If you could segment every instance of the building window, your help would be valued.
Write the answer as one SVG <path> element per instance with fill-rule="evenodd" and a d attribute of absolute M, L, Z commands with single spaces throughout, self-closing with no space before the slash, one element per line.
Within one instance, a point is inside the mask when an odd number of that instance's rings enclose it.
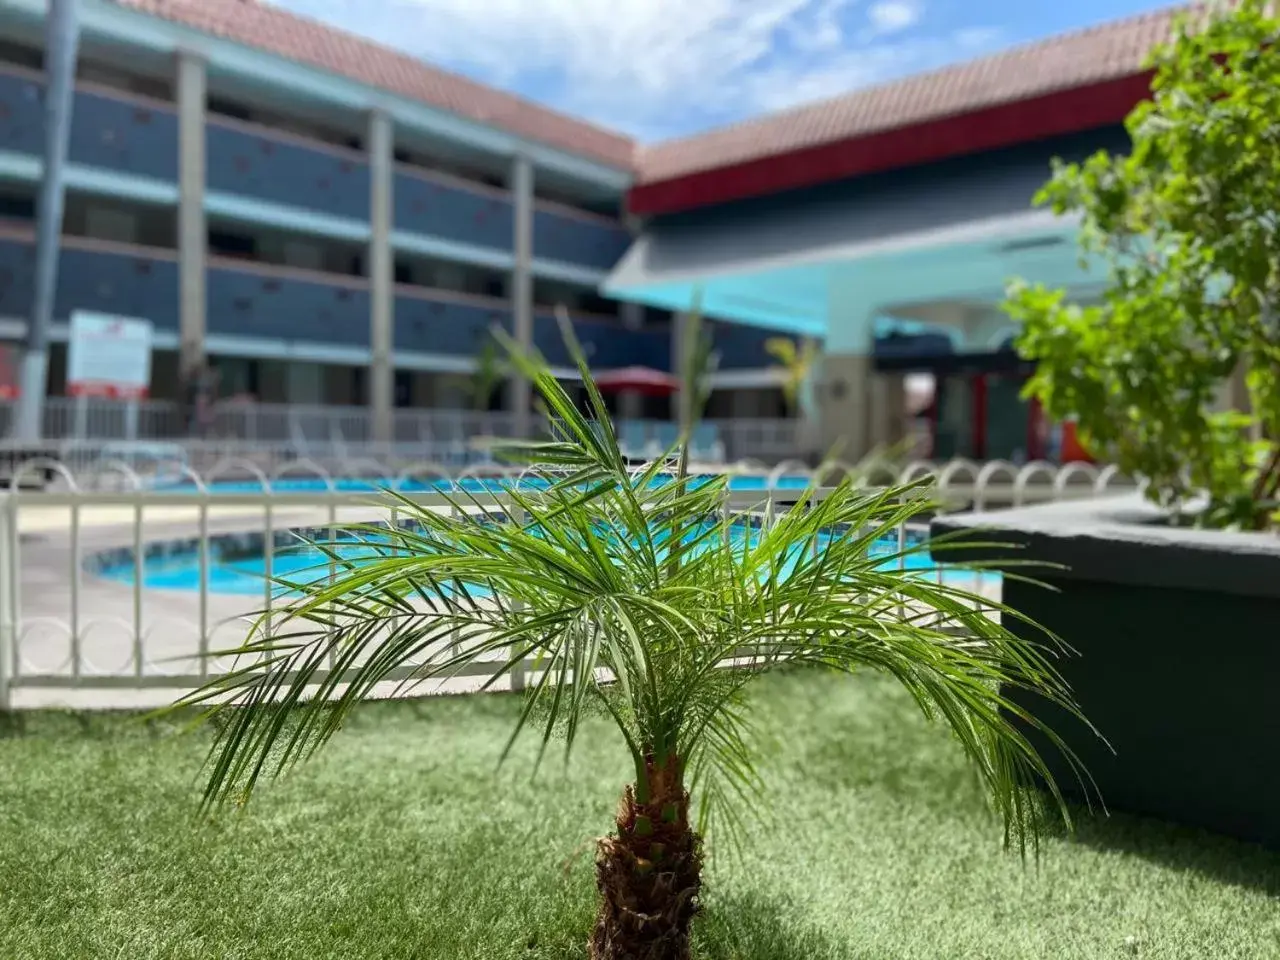
<path fill-rule="evenodd" d="M 412 371 L 396 370 L 394 377 L 394 406 L 398 408 L 408 408 L 414 406 L 413 388 L 415 375 Z"/>
<path fill-rule="evenodd" d="M 9 64 L 35 70 L 43 70 L 43 54 L 40 49 L 5 41 L 0 41 L 0 64 Z"/>
<path fill-rule="evenodd" d="M 213 114 L 244 121 L 250 121 L 253 117 L 249 108 L 233 101 L 214 96 L 208 96 L 206 106 L 207 112 Z"/>
<path fill-rule="evenodd" d="M 77 71 L 79 79 L 93 84 L 127 92 L 139 94 L 159 99 L 171 99 L 171 88 L 167 81 L 141 76 L 124 71 L 115 66 L 82 60 Z"/>
<path fill-rule="evenodd" d="M 228 231 L 216 230 L 211 230 L 208 235 L 208 244 L 210 252 L 216 255 L 244 259 L 256 259 L 256 243 L 253 237 Z"/>
<path fill-rule="evenodd" d="M 323 271 L 323 254 L 320 248 L 314 244 L 300 241 L 288 240 L 283 243 L 283 261 L 285 265 L 302 269 L 317 271 Z"/>
<path fill-rule="evenodd" d="M 33 197 L 8 194 L 0 194 L 0 219 L 9 219 L 25 221 L 31 221 L 35 219 L 35 201 Z"/>
<path fill-rule="evenodd" d="M 354 367 L 350 369 L 351 379 L 351 400 L 353 405 L 360 406 L 367 405 L 367 383 L 366 370 L 361 367 Z"/>

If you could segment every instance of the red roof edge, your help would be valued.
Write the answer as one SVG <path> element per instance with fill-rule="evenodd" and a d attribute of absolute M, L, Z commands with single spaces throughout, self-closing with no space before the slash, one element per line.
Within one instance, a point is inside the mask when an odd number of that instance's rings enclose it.
<path fill-rule="evenodd" d="M 1150 96 L 1150 71 L 885 131 L 865 134 L 719 168 L 705 169 L 683 176 L 637 185 L 628 194 L 629 212 L 639 215 L 662 215 L 782 192 L 858 176 L 882 172 L 1089 130 L 1122 121 L 1136 105 Z"/>

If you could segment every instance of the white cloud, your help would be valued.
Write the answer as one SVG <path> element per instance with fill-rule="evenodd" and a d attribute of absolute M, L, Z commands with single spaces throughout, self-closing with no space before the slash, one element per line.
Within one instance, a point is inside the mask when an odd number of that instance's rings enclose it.
<path fill-rule="evenodd" d="M 913 26 L 920 20 L 922 13 L 921 5 L 911 0 L 881 0 L 870 7 L 868 17 L 873 31 L 881 35 L 899 32 Z"/>
<path fill-rule="evenodd" d="M 821 97 L 932 66 L 975 49 L 952 38 L 914 39 L 896 35 L 922 18 L 921 0 L 879 0 L 869 8 L 854 0 L 277 0 L 290 8 L 319 17 L 443 65 L 647 139 L 684 132 Z"/>

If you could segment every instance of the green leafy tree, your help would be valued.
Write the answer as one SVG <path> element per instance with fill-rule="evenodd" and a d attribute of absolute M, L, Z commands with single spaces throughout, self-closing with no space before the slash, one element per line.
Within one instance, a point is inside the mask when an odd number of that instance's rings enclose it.
<path fill-rule="evenodd" d="M 1280 22 L 1269 15 L 1264 0 L 1243 0 L 1232 8 L 1213 9 L 1179 19 L 1171 39 L 1153 53 L 1153 96 L 1126 119 L 1133 149 L 1126 157 L 1099 153 L 1080 164 L 1059 164 L 1036 202 L 1081 218 L 1080 248 L 1091 269 L 1106 272 L 1106 288 L 1098 304 L 1073 303 L 1065 291 L 1017 283 L 1006 307 L 1023 328 L 1017 346 L 1038 367 L 1027 389 L 1057 419 L 1075 415 L 1082 440 L 1097 456 L 1149 481 L 1148 496 L 1165 507 L 1178 507 L 1199 492 L 1209 500 L 1198 521 L 1210 525 L 1260 529 L 1274 521 L 1280 482 L 1280 71 Z M 1242 377 L 1248 392 L 1247 412 L 1214 412 L 1220 392 L 1231 377 Z"/>
<path fill-rule="evenodd" d="M 468 666 L 484 670 L 494 684 L 532 660 L 526 700 L 511 740 L 527 729 L 546 748 L 559 741 L 568 755 L 589 712 L 612 718 L 635 773 L 623 790 L 614 829 L 597 844 L 598 917 L 589 939 L 591 956 L 600 960 L 682 960 L 689 956 L 690 925 L 699 909 L 704 831 L 728 829 L 766 800 L 756 768 L 747 692 L 757 676 L 787 666 L 883 671 L 901 680 L 925 712 L 950 726 L 1006 824 L 1005 840 L 1025 847 L 1045 810 L 1029 785 L 1043 777 L 1065 816 L 1052 776 L 1025 734 L 1042 726 L 1007 697 L 1010 688 L 1030 689 L 1075 713 L 1069 693 L 1051 665 L 1054 648 L 1021 639 L 978 608 L 985 603 L 955 587 L 897 567 L 898 557 L 871 556 L 870 545 L 934 508 L 921 485 L 869 490 L 847 479 L 834 489 L 805 491 L 800 504 L 761 529 L 758 510 L 730 508 L 727 477 L 688 477 L 684 467 L 690 415 L 670 474 L 671 456 L 633 474 L 620 450 L 603 401 L 565 323 L 595 418 L 584 417 L 542 361 L 513 351 L 513 364 L 532 381 L 561 428 L 562 438 L 519 448 L 548 484 L 507 488 L 494 495 L 459 493 L 445 512 L 402 498 L 390 502 L 410 526 L 352 528 L 366 560 L 329 552 L 337 577 L 294 588 L 302 594 L 259 624 L 238 653 L 246 664 L 182 701 L 207 705 L 217 722 L 205 801 L 241 801 L 261 778 L 282 772 L 333 737 L 349 713 L 382 682 L 399 680 L 409 688 Z M 937 626 L 939 616 L 968 634 L 967 640 Z"/>

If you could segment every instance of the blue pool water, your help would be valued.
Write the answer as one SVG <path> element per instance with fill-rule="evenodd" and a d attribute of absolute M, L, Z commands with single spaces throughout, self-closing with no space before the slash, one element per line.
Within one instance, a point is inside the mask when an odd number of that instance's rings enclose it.
<path fill-rule="evenodd" d="M 208 572 L 208 582 L 211 593 L 262 596 L 267 584 L 267 560 L 260 549 L 257 555 L 219 556 L 214 549 Z M 199 590 L 201 575 L 199 556 L 193 551 L 149 557 L 144 564 L 144 582 L 147 587 L 176 590 Z M 328 559 L 322 551 L 303 545 L 275 552 L 271 572 L 275 578 L 302 585 L 324 579 L 329 575 Z M 869 555 L 890 558 L 880 568 L 887 569 L 900 565 L 934 577 L 938 569 L 924 550 L 902 558 L 894 556 L 900 551 L 896 537 L 889 537 L 872 544 Z M 942 572 L 944 581 L 969 589 L 998 582 L 999 574 L 951 568 Z M 358 562 L 378 555 L 378 547 L 349 540 L 344 544 L 341 540 L 334 546 L 341 557 Z M 99 570 L 101 576 L 131 584 L 136 577 L 132 562 L 116 564 Z M 732 542 L 747 545 L 759 536 L 759 529 L 743 525 L 734 527 L 731 533 Z M 798 563 L 798 555 L 784 565 L 783 577 Z M 291 593 L 280 586 L 275 592 L 279 595 Z M 918 542 L 918 535 L 912 535 L 912 542 Z"/>

